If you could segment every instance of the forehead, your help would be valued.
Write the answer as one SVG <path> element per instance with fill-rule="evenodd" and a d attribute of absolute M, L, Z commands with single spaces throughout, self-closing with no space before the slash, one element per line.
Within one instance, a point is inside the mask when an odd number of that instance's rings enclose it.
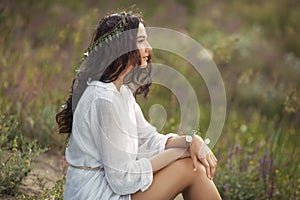
<path fill-rule="evenodd" d="M 138 32 L 137 31 L 137 36 L 146 36 L 147 35 L 146 32 L 144 25 L 141 23 L 139 23 Z"/>

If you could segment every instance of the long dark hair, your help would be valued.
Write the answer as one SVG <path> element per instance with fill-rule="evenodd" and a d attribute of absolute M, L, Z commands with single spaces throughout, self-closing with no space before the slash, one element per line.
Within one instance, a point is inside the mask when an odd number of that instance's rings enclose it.
<path fill-rule="evenodd" d="M 115 81 L 126 67 L 129 64 L 133 66 L 137 66 L 141 64 L 141 60 L 139 52 L 136 47 L 136 38 L 135 40 L 133 50 L 120 56 L 120 57 L 114 60 L 105 70 L 99 79 L 99 81 L 105 82 L 107 83 Z M 64 133 L 71 134 L 72 128 L 73 119 L 72 98 L 73 93 L 72 89 L 74 84 L 75 78 L 74 78 L 69 96 L 64 107 L 61 111 L 57 113 L 56 117 L 56 121 L 58 124 L 58 128 L 59 133 Z M 101 19 L 97 28 L 94 33 L 89 47 L 93 46 L 93 45 L 100 37 L 109 32 L 123 19 L 121 14 L 113 14 L 105 17 Z M 132 14 L 126 16 L 126 26 L 124 27 L 124 31 L 134 29 L 136 30 L 134 39 L 137 37 L 137 30 L 139 26 L 139 23 L 143 23 L 141 17 L 137 15 Z M 141 94 L 145 97 L 147 96 L 151 83 L 149 82 L 140 86 L 134 91 L 134 96 Z M 150 55 L 147 63 L 151 63 L 151 59 Z M 151 73 L 151 65 L 149 64 L 148 68 Z M 134 82 L 136 78 L 132 77 L 132 81 Z M 127 44 L 120 44 L 123 45 L 129 45 Z"/>

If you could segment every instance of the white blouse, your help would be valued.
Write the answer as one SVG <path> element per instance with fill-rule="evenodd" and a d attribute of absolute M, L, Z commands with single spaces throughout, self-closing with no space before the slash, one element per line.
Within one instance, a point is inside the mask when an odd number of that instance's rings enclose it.
<path fill-rule="evenodd" d="M 64 194 L 64 199 L 68 200 L 71 199 L 102 199 L 100 200 L 113 199 L 124 200 L 130 199 L 130 194 L 134 193 L 140 190 L 143 191 L 147 190 L 151 184 L 153 179 L 152 167 L 148 158 L 164 150 L 166 142 L 168 138 L 174 136 L 174 134 L 163 135 L 158 133 L 154 127 L 146 121 L 139 106 L 136 102 L 130 89 L 126 85 L 122 85 L 119 92 L 113 83 L 105 83 L 98 81 L 91 81 L 88 85 L 77 106 L 73 116 L 73 123 L 72 132 L 68 146 L 66 149 L 66 158 L 69 163 L 75 166 L 98 167 L 103 167 L 104 171 L 91 171 L 70 167 L 68 169 Z"/>

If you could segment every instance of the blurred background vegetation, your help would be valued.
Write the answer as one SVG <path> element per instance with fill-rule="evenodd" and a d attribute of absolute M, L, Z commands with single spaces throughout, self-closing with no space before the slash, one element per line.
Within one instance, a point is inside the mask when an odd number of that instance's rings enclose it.
<path fill-rule="evenodd" d="M 88 45 L 99 19 L 112 10 L 127 8 L 134 4 L 142 11 L 146 25 L 173 29 L 189 35 L 211 52 L 224 80 L 227 97 L 227 116 L 222 134 L 214 150 L 219 160 L 218 171 L 215 180 L 223 199 L 300 199 L 299 159 L 300 103 L 300 2 L 296 0 L 251 0 L 230 0 L 226 1 L 214 0 L 119 1 L 113 0 L 108 1 L 92 0 L 81 1 L 43 0 L 39 1 L 29 0 L 1 0 L 0 5 L 0 134 L 0 160 L 1 164 L 0 197 L 39 199 L 51 196 L 60 199 L 63 191 L 63 179 L 59 179 L 52 191 L 47 190 L 37 196 L 28 196 L 18 191 L 18 184 L 32 169 L 31 160 L 48 149 L 48 153 L 64 155 L 65 137 L 57 134 L 55 115 L 64 103 L 76 68 L 84 50 Z M 154 61 L 171 66 L 190 78 L 191 84 L 198 87 L 197 93 L 201 106 L 201 132 L 205 134 L 210 118 L 210 101 L 206 86 L 200 77 L 190 76 L 194 72 L 191 66 L 181 58 L 166 52 L 154 50 Z M 167 112 L 168 118 L 162 132 L 175 131 L 179 123 L 180 115 L 176 98 L 170 91 L 154 84 L 147 100 L 138 99 L 146 116 L 151 105 L 157 103 L 163 105 Z"/>

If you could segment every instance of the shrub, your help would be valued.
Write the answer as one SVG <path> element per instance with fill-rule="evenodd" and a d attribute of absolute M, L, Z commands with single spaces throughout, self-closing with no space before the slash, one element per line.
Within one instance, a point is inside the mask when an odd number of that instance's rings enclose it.
<path fill-rule="evenodd" d="M 58 179 L 55 183 L 53 187 L 49 189 L 50 188 L 46 188 L 41 191 L 41 193 L 36 196 L 32 196 L 24 194 L 20 195 L 17 199 L 22 199 L 22 200 L 26 199 L 35 200 L 63 200 L 63 196 L 65 181 L 65 177 L 61 177 L 63 178 Z"/>
<path fill-rule="evenodd" d="M 299 147 L 292 143 L 298 138 L 294 133 L 295 129 L 287 127 L 286 122 L 276 123 L 277 119 L 265 119 L 259 115 L 252 115 L 248 123 L 242 122 L 240 118 L 234 119 L 231 112 L 229 116 L 231 124 L 227 125 L 228 131 L 231 135 L 225 133 L 226 138 L 223 137 L 217 147 L 217 152 L 219 162 L 217 172 L 214 180 L 223 199 L 241 200 L 254 199 L 299 199 L 299 159 L 297 155 L 299 154 Z M 226 144 L 222 143 L 224 139 Z M 263 128 L 260 124 L 264 124 Z"/>
<path fill-rule="evenodd" d="M 42 148 L 36 141 L 28 141 L 22 134 L 19 130 L 19 124 L 14 116 L 8 116 L 1 114 L 0 119 L 0 157 L 0 196 L 11 195 L 16 195 L 16 190 L 20 184 L 24 177 L 28 175 L 32 168 L 32 160 L 36 158 L 38 155 L 46 150 L 46 148 Z"/>

